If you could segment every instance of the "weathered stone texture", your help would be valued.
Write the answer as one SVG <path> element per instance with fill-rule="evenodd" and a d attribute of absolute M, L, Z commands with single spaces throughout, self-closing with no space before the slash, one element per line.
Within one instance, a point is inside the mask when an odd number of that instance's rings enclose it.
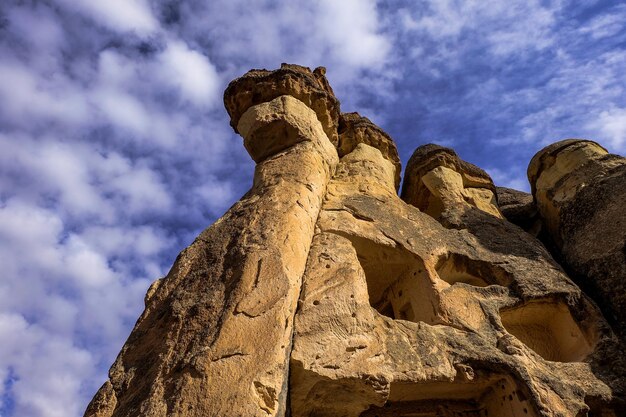
<path fill-rule="evenodd" d="M 581 286 L 593 296 L 611 323 L 615 325 L 622 337 L 626 339 L 626 158 L 610 154 L 597 143 L 587 140 L 565 140 L 546 147 L 533 158 L 528 169 L 528 175 L 541 217 L 560 253 L 567 269 L 571 272 Z"/>
<path fill-rule="evenodd" d="M 333 144 L 337 145 L 338 137 L 337 130 L 340 112 L 339 103 L 332 90 L 325 76 L 325 67 L 318 67 L 312 72 L 309 68 L 290 64 L 282 64 L 280 69 L 272 71 L 261 69 L 251 70 L 241 77 L 234 80 L 229 84 L 224 95 L 225 106 L 231 118 L 231 126 L 237 131 L 240 118 L 247 109 L 254 105 L 270 101 L 277 97 L 284 95 L 289 95 L 301 101 L 314 110 L 326 134 Z"/>
<path fill-rule="evenodd" d="M 401 199 L 397 194 L 401 162 L 393 140 L 370 120 L 355 113 L 342 113 L 322 70 L 283 64 L 277 71 L 253 70 L 230 84 L 224 98 L 234 128 L 244 137 L 244 145 L 257 165 L 252 189 L 180 255 L 168 276 L 153 283 L 146 296 L 146 308 L 110 371 L 110 377 L 90 404 L 85 416 L 217 416 L 366 417 L 371 416 L 440 417 L 618 417 L 626 415 L 624 346 L 614 334 L 624 316 L 624 293 L 610 293 L 624 286 L 624 210 L 617 204 L 626 200 L 625 159 L 607 154 L 599 145 L 584 140 L 553 145 L 535 157 L 529 170 L 534 195 L 496 187 L 486 172 L 462 160 L 452 149 L 430 144 L 418 147 L 407 165 Z M 536 236 L 541 223 L 554 238 L 558 254 L 612 320 L 609 325 L 594 302 L 572 281 Z"/>
<path fill-rule="evenodd" d="M 402 193 L 403 199 L 429 215 L 438 218 L 446 211 L 458 209 L 471 206 L 497 217 L 502 217 L 497 204 L 495 186 L 487 173 L 474 165 L 460 159 L 452 149 L 430 144 L 418 147 L 408 162 Z"/>
<path fill-rule="evenodd" d="M 357 112 L 341 114 L 339 122 L 339 136 L 338 151 L 340 158 L 353 151 L 357 145 L 361 143 L 372 146 L 380 151 L 383 157 L 394 164 L 395 168 L 394 181 L 396 190 L 400 184 L 401 164 L 396 145 L 388 134 L 365 117 L 359 115 Z"/>
<path fill-rule="evenodd" d="M 292 322 L 300 289 L 300 283 L 326 185 L 337 161 L 336 151 L 325 134 L 314 112 L 303 103 L 290 96 L 281 96 L 269 102 L 253 106 L 241 116 L 239 127 L 254 158 L 260 161 L 256 168 L 253 188 L 219 220 L 201 234 L 191 246 L 181 253 L 170 273 L 149 291 L 145 310 L 110 372 L 110 379 L 95 397 L 86 413 L 87 416 L 251 416 L 284 415 L 286 404 L 287 363 L 291 345 Z M 271 143 L 272 152 L 263 151 L 259 143 Z M 278 143 L 276 138 L 282 138 L 287 142 Z"/>
<path fill-rule="evenodd" d="M 579 361 L 592 360 L 594 353 L 611 343 L 611 334 L 597 309 L 568 278 L 536 239 L 502 219 L 491 206 L 486 212 L 472 204 L 476 199 L 464 198 L 462 174 L 445 173 L 454 179 L 441 195 L 442 211 L 437 214 L 452 230 L 397 198 L 391 183 L 371 168 L 385 161 L 381 154 L 373 150 L 343 157 L 330 183 L 309 257 L 295 326 L 294 347 L 291 356 L 290 394 L 293 416 L 413 415 L 413 411 L 436 413 L 440 407 L 453 405 L 459 410 L 501 416 L 533 415 L 574 416 L 586 409 L 585 396 L 608 402 L 611 390 Z M 416 185 L 420 179 L 407 177 L 404 181 Z M 453 165 L 441 157 L 442 165 L 462 167 L 461 163 Z M 485 224 L 487 233 L 472 233 Z M 427 173 L 442 167 L 433 163 Z M 481 207 L 490 199 L 480 199 L 477 205 Z M 424 161 L 412 159 L 421 166 Z"/>

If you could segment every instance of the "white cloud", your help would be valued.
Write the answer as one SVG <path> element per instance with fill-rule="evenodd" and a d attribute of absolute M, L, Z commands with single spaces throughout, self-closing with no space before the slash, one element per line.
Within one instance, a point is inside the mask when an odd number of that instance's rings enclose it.
<path fill-rule="evenodd" d="M 226 2 L 195 2 L 192 7 L 180 7 L 185 23 L 179 29 L 184 39 L 193 39 L 199 44 L 206 44 L 207 36 L 210 37 L 212 63 L 218 59 L 228 76 L 234 77 L 251 68 L 277 68 L 283 61 L 314 67 L 322 65 L 327 67 L 334 86 L 351 85 L 360 80 L 362 71 L 384 71 L 389 63 L 388 58 L 391 48 L 390 37 L 383 32 L 382 17 L 374 0 L 361 0 L 335 1 L 325 0 L 313 2 L 297 1 L 271 5 L 266 2 L 251 3 L 244 0 L 233 0 Z"/>
<path fill-rule="evenodd" d="M 65 41 L 65 33 L 54 18 L 53 14 L 41 7 L 32 9 L 20 8 L 10 8 L 7 14 L 7 19 L 11 29 L 19 33 L 20 37 L 29 41 L 43 53 L 50 49 L 56 49 L 62 46 Z"/>
<path fill-rule="evenodd" d="M 612 36 L 618 33 L 626 27 L 626 5 L 618 5 L 609 12 L 595 17 L 589 22 L 579 29 L 581 33 L 588 34 L 594 39 L 600 39 Z"/>
<path fill-rule="evenodd" d="M 9 136 L 0 134 L 0 145 L 4 151 L 0 159 L 4 163 L 5 167 L 12 166 L 14 170 L 28 174 L 33 188 L 27 192 L 47 194 L 46 198 L 56 197 L 63 209 L 71 213 L 92 214 L 96 213 L 104 218 L 109 218 L 112 214 L 112 209 L 91 183 L 90 167 L 83 156 L 89 152 L 82 153 L 77 152 L 81 147 L 84 151 L 84 146 L 78 147 L 57 142 L 53 139 L 44 137 L 37 140 L 26 136 Z M 4 186 L 10 188 L 10 183 Z"/>
<path fill-rule="evenodd" d="M 486 51 L 496 55 L 509 55 L 515 53 L 524 53 L 528 50 L 544 49 L 554 43 L 552 27 L 555 21 L 555 14 L 560 10 L 560 2 L 542 2 L 537 0 L 525 1 L 519 0 L 504 2 L 494 0 L 488 1 L 473 0 L 469 1 L 445 0 L 424 2 L 416 11 L 416 17 L 407 9 L 399 10 L 399 22 L 405 31 L 417 31 L 434 40 L 458 43 L 450 54 L 461 49 L 459 44 L 468 41 L 464 36 L 478 37 L 487 47 Z M 442 44 L 438 53 L 445 53 L 449 45 Z"/>
<path fill-rule="evenodd" d="M 197 51 L 191 49 L 182 41 L 173 40 L 168 43 L 165 49 L 159 56 L 159 62 L 162 67 L 163 74 L 162 81 L 178 87 L 186 98 L 198 105 L 207 104 L 215 104 L 219 95 L 218 88 L 219 82 L 219 78 L 216 70 L 207 57 Z"/>
<path fill-rule="evenodd" d="M 98 54 L 98 78 L 99 84 L 104 88 L 124 88 L 131 87 L 134 82 L 143 78 L 146 74 L 140 71 L 140 63 L 123 55 L 112 49 L 106 49 Z"/>
<path fill-rule="evenodd" d="M 63 221 L 53 212 L 11 198 L 0 210 L 0 251 L 3 255 L 3 278 L 0 284 L 0 341 L 0 374 L 6 379 L 9 369 L 17 379 L 8 390 L 15 403 L 15 415 L 51 417 L 79 415 L 85 406 L 84 389 L 92 392 L 101 381 L 101 373 L 98 362 L 102 354 L 113 355 L 127 331 L 124 322 L 135 319 L 148 280 L 142 279 L 125 282 L 118 272 L 111 269 L 106 259 L 79 235 L 65 232 Z M 88 339 L 97 340 L 98 344 L 88 349 L 84 347 Z"/>
<path fill-rule="evenodd" d="M 33 139 L 27 136 L 13 137 L 0 134 L 0 145 L 6 152 L 0 156 L 0 161 L 17 171 L 29 172 L 31 183 L 29 193 L 45 194 L 49 204 L 52 197 L 59 201 L 57 210 L 75 216 L 91 216 L 106 224 L 116 221 L 121 215 L 128 216 L 167 211 L 171 209 L 173 203 L 170 193 L 160 176 L 143 161 L 134 162 L 114 152 L 103 155 L 87 144 L 74 144 L 61 142 L 52 137 Z M 10 184 L 0 184 L 0 188 L 10 188 Z"/>
<path fill-rule="evenodd" d="M 625 91 L 623 82 L 624 74 L 622 69 L 626 63 L 626 52 L 608 52 L 581 62 L 570 54 L 560 54 L 553 77 L 546 84 L 539 87 L 506 93 L 505 102 L 512 103 L 516 101 L 529 104 L 538 110 L 528 112 L 516 124 L 521 135 L 503 140 L 503 143 L 514 143 L 521 140 L 526 143 L 535 143 L 543 145 L 569 137 L 588 137 L 599 141 L 612 148 L 614 152 L 622 153 L 626 152 L 626 143 L 624 137 L 624 108 L 618 104 L 626 105 L 623 101 Z"/>
<path fill-rule="evenodd" d="M 374 1 L 346 0 L 339 2 L 331 0 L 324 0 L 319 3 L 319 12 L 313 32 L 322 39 L 322 43 L 326 44 L 335 61 L 356 67 L 380 67 L 385 63 L 390 47 L 388 39 L 380 32 L 379 19 Z"/>
<path fill-rule="evenodd" d="M 10 369 L 17 377 L 10 389 L 14 397 L 14 414 L 22 416 L 58 417 L 81 414 L 83 403 L 79 400 L 86 369 L 94 368 L 93 358 L 89 352 L 72 345 L 68 339 L 60 337 L 37 326 L 30 324 L 22 315 L 0 312 L 0 340 L 12 342 L 0 344 L 0 369 Z"/>
<path fill-rule="evenodd" d="M 80 0 L 57 0 L 65 5 L 68 11 L 78 11 L 92 19 L 114 30 L 122 32 L 133 31 L 141 35 L 147 35 L 153 33 L 159 28 L 159 24 L 153 14 L 147 1 L 143 0 L 112 0 L 102 1 Z"/>
<path fill-rule="evenodd" d="M 146 136 L 150 131 L 152 117 L 142 102 L 132 95 L 120 90 L 102 88 L 93 92 L 92 97 L 94 103 L 108 121 L 110 123 L 118 128 L 127 129 L 142 137 Z"/>
<path fill-rule="evenodd" d="M 130 229 L 120 226 L 89 226 L 81 234 L 84 241 L 91 247 L 108 258 L 135 255 L 150 257 L 158 255 L 160 251 L 166 248 L 166 238 L 161 231 L 149 226 L 140 226 Z"/>
<path fill-rule="evenodd" d="M 600 113 L 595 120 L 589 121 L 587 127 L 591 133 L 596 132 L 592 139 L 596 138 L 611 151 L 618 153 L 625 153 L 626 149 L 626 108 L 611 108 Z"/>
<path fill-rule="evenodd" d="M 216 211 L 225 209 L 224 203 L 232 200 L 236 197 L 235 192 L 233 189 L 233 184 L 228 182 L 220 181 L 218 179 L 209 177 L 204 180 L 202 184 L 194 188 L 194 192 L 200 197 L 200 201 L 212 210 Z"/>
<path fill-rule="evenodd" d="M 88 107 L 81 90 L 66 80 L 52 79 L 46 78 L 28 66 L 8 60 L 2 60 L 0 64 L 0 108 L 10 119 L 12 123 L 25 124 L 35 119 L 39 122 L 43 120 L 54 120 L 73 125 L 84 122 L 88 117 Z"/>
<path fill-rule="evenodd" d="M 104 189 L 110 189 L 116 194 L 123 196 L 126 202 L 125 206 L 129 213 L 140 213 L 146 211 L 162 211 L 169 210 L 173 205 L 169 192 L 154 171 L 146 167 L 130 167 L 127 171 L 119 173 L 115 178 L 108 178 L 107 184 L 103 185 Z"/>

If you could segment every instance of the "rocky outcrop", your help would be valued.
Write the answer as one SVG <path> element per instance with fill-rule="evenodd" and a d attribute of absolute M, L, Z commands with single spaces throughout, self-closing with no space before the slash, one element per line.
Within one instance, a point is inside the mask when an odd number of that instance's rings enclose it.
<path fill-rule="evenodd" d="M 593 297 L 603 310 L 605 315 L 622 336 L 626 335 L 626 158 L 610 154 L 602 147 L 593 141 L 572 139 L 555 143 L 543 149 L 533 157 L 528 169 L 528 175 L 541 217 L 567 268 L 586 291 Z"/>
<path fill-rule="evenodd" d="M 430 144 L 418 147 L 408 162 L 402 193 L 403 199 L 408 203 L 437 219 L 444 215 L 448 217 L 454 212 L 465 211 L 465 208 L 473 207 L 497 217 L 502 218 L 496 199 L 496 189 L 490 177 L 485 171 L 474 165 L 460 159 L 452 149 Z"/>
<path fill-rule="evenodd" d="M 339 122 L 339 142 L 337 147 L 339 156 L 342 157 L 352 152 L 358 144 L 362 143 L 373 147 L 379 150 L 384 158 L 393 163 L 395 168 L 394 181 L 396 190 L 400 185 L 401 164 L 396 145 L 389 135 L 365 117 L 360 116 L 357 112 L 341 114 Z"/>
<path fill-rule="evenodd" d="M 612 337 L 598 310 L 575 286 L 536 239 L 501 218 L 492 195 L 482 192 L 494 188 L 484 173 L 467 165 L 446 149 L 431 146 L 417 150 L 407 168 L 403 197 L 427 208 L 436 200 L 438 209 L 429 215 L 400 200 L 394 191 L 389 164 L 377 150 L 361 143 L 352 153 L 344 156 L 331 180 L 309 256 L 295 326 L 294 346 L 291 356 L 290 396 L 293 416 L 415 415 L 418 411 L 426 415 L 485 415 L 507 416 L 576 415 L 586 409 L 586 397 L 610 401 L 609 387 L 580 365 L 610 345 Z M 464 185 L 464 175 L 474 179 L 468 182 L 469 194 Z M 448 414 L 438 413 L 443 407 L 452 407 Z M 565 375 L 577 374 L 575 381 Z"/>
<path fill-rule="evenodd" d="M 168 276 L 154 283 L 146 297 L 146 308 L 110 372 L 110 377 L 91 402 L 85 416 L 249 416 L 338 417 L 379 416 L 616 417 L 624 415 L 624 364 L 614 359 L 622 347 L 598 308 L 575 284 L 526 225 L 536 205 L 527 196 L 497 188 L 485 171 L 462 160 L 453 150 L 435 145 L 419 146 L 407 165 L 401 199 L 397 194 L 401 164 L 392 138 L 370 120 L 355 113 L 339 114 L 339 104 L 321 71 L 287 64 L 277 71 L 253 70 L 230 84 L 224 98 L 232 123 L 257 165 L 252 189 L 180 255 Z M 552 165 L 546 156 L 533 161 L 533 194 L 543 222 L 561 238 L 561 248 L 567 248 L 568 230 L 579 230 L 563 202 L 586 191 L 568 180 L 570 163 Z M 595 147 L 576 160 L 594 161 L 584 184 L 593 184 L 598 177 L 613 181 L 615 157 L 595 156 Z M 619 307 L 620 297 L 610 298 Z"/>

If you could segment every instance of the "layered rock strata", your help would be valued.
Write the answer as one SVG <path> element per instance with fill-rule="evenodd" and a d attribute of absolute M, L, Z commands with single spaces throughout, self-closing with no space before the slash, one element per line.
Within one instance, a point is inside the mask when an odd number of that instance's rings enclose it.
<path fill-rule="evenodd" d="M 621 347 L 598 308 L 572 281 L 537 238 L 508 220 L 514 207 L 533 205 L 517 193 L 501 207 L 502 193 L 483 170 L 460 159 L 453 150 L 435 145 L 419 146 L 408 163 L 401 198 L 397 194 L 401 166 L 395 144 L 387 134 L 368 119 L 354 113 L 342 114 L 322 69 L 285 65 L 277 71 L 253 70 L 230 84 L 224 96 L 233 127 L 244 137 L 244 145 L 257 165 L 252 189 L 180 255 L 168 276 L 156 282 L 147 293 L 146 308 L 110 372 L 110 378 L 92 400 L 85 416 L 232 416 L 355 417 L 359 416 L 508 417 L 623 416 L 623 373 L 608 361 Z M 551 189 L 561 187 L 545 158 L 540 157 L 533 190 L 538 210 L 547 226 L 561 234 L 569 223 L 560 216 L 566 209 L 555 202 Z M 621 299 L 608 297 L 618 307 Z"/>

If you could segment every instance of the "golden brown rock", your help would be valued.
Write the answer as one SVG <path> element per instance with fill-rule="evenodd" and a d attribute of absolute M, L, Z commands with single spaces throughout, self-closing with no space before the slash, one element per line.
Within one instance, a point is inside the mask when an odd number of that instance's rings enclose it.
<path fill-rule="evenodd" d="M 402 194 L 404 200 L 435 218 L 439 218 L 444 210 L 464 210 L 470 207 L 475 207 L 496 217 L 502 218 L 496 199 L 496 189 L 491 179 L 487 173 L 474 165 L 460 159 L 452 149 L 431 144 L 418 147 L 410 159 L 406 171 Z"/>
<path fill-rule="evenodd" d="M 110 377 L 89 406 L 85 416 L 284 416 L 287 395 L 286 386 L 293 320 L 300 284 L 325 188 L 339 158 L 312 109 L 291 96 L 281 96 L 269 102 L 253 106 L 242 116 L 239 125 L 248 147 L 259 162 L 256 168 L 253 188 L 217 222 L 201 234 L 191 246 L 181 253 L 170 273 L 149 290 L 146 309 L 110 371 Z M 263 150 L 259 144 L 271 144 L 271 151 Z M 277 143 L 282 137 L 287 142 Z"/>
<path fill-rule="evenodd" d="M 85 416 L 320 417 L 396 416 L 451 417 L 618 417 L 624 415 L 624 365 L 616 357 L 622 348 L 595 304 L 577 287 L 536 238 L 502 217 L 493 183 L 484 171 L 461 160 L 451 149 L 430 145 L 420 147 L 409 161 L 401 200 L 396 193 L 400 164 L 392 139 L 365 117 L 346 113 L 339 124 L 337 103 L 321 71 L 286 65 L 278 71 L 254 71 L 230 84 L 225 101 L 235 127 L 257 165 L 252 189 L 180 255 L 169 274 L 151 286 L 146 295 L 146 308 L 110 372 L 110 378 L 92 400 Z M 552 192 L 578 196 L 586 191 L 569 179 L 582 166 L 557 159 L 556 175 L 547 158 L 539 157 L 534 177 L 539 206 L 561 234 L 574 222 L 561 216 L 569 207 L 554 203 Z M 615 158 L 598 157 L 593 147 L 578 152 L 584 168 L 592 159 L 595 171 L 609 183 Z"/>
<path fill-rule="evenodd" d="M 594 141 L 570 139 L 552 144 L 536 154 L 529 165 L 528 175 L 541 217 L 558 249 L 559 255 L 576 280 L 598 303 L 607 317 L 626 342 L 626 158 L 610 154 Z"/>
<path fill-rule="evenodd" d="M 366 144 L 378 149 L 384 158 L 392 162 L 395 167 L 395 173 L 394 178 L 396 190 L 399 186 L 400 182 L 401 164 L 396 145 L 388 134 L 365 117 L 360 116 L 357 112 L 341 114 L 339 121 L 339 138 L 338 151 L 340 158 L 353 151 L 356 146 L 360 143 Z"/>
<path fill-rule="evenodd" d="M 595 376 L 584 362 L 593 362 L 612 345 L 612 336 L 598 311 L 573 284 L 536 239 L 506 221 L 454 197 L 451 203 L 463 206 L 459 230 L 449 230 L 396 196 L 391 182 L 372 167 L 386 162 L 378 150 L 361 143 L 354 152 L 343 157 L 328 187 L 309 256 L 295 324 L 294 346 L 291 355 L 290 399 L 293 416 L 457 416 L 575 416 L 586 411 L 589 398 L 598 399 L 595 412 L 603 412 L 611 399 L 610 388 Z M 460 173 L 453 188 L 439 195 L 452 196 L 464 182 Z M 484 233 L 474 233 L 474 223 L 485 225 Z M 432 163 L 427 173 L 442 167 Z"/>
<path fill-rule="evenodd" d="M 228 85 L 224 95 L 225 106 L 231 118 L 231 125 L 239 134 L 238 127 L 239 119 L 247 109 L 254 105 L 270 101 L 282 95 L 289 95 L 301 101 L 314 110 L 326 134 L 332 143 L 336 146 L 338 139 L 337 131 L 340 112 L 339 102 L 335 96 L 325 76 L 325 67 L 319 67 L 312 71 L 306 67 L 289 64 L 282 64 L 280 69 L 272 71 L 261 69 L 251 70 L 241 77 L 234 80 Z"/>

